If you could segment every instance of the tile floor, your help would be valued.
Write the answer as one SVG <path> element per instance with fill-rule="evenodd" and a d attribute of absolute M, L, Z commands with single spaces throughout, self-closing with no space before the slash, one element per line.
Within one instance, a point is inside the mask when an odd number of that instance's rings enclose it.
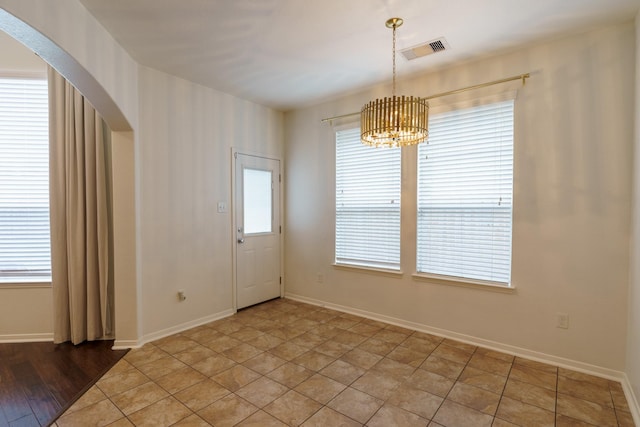
<path fill-rule="evenodd" d="M 359 317 L 286 299 L 278 299 L 244 310 L 231 317 L 207 324 L 148 344 L 130 352 L 56 421 L 56 426 L 259 426 L 474 426 L 634 426 L 620 383 L 616 382 Z"/>

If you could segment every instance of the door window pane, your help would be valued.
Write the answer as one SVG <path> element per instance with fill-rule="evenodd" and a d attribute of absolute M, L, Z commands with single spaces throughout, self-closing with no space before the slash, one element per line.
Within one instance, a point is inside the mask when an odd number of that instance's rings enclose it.
<path fill-rule="evenodd" d="M 272 172 L 268 171 L 246 168 L 243 170 L 244 196 L 243 194 L 244 209 L 244 234 L 259 233 L 265 233 L 272 232 Z"/>

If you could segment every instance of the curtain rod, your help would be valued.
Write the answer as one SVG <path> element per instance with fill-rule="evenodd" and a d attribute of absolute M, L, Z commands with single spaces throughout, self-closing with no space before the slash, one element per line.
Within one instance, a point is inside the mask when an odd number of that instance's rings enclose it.
<path fill-rule="evenodd" d="M 522 80 L 522 84 L 524 85 L 527 78 L 530 78 L 530 74 L 528 73 L 518 75 L 506 78 L 489 82 L 479 84 L 458 89 L 429 96 L 422 98 L 423 100 L 427 100 L 441 97 L 455 94 L 481 88 L 503 83 L 516 80 Z M 351 113 L 322 119 L 321 122 L 325 122 L 358 115 L 361 113 L 356 111 L 355 113 Z"/>

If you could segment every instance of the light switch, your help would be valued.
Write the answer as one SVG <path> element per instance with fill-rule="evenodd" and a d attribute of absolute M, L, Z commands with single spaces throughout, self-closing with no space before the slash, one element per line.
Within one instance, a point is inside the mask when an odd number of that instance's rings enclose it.
<path fill-rule="evenodd" d="M 220 201 L 217 205 L 217 212 L 220 213 L 226 213 L 227 211 L 227 204 L 224 202 Z"/>

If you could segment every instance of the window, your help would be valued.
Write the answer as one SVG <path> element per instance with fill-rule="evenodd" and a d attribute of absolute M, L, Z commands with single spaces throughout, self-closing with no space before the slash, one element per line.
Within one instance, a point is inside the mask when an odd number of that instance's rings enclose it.
<path fill-rule="evenodd" d="M 336 229 L 335 256 L 336 263 L 397 270 L 400 268 L 400 233 L 401 153 L 400 149 L 376 149 L 360 144 L 360 128 L 338 131 L 336 135 Z"/>
<path fill-rule="evenodd" d="M 0 77 L 0 282 L 49 281 L 51 276 L 49 223 L 48 130 L 48 96 L 47 81 L 43 79 L 13 78 Z"/>
<path fill-rule="evenodd" d="M 267 170 L 243 168 L 243 212 L 244 234 L 268 233 L 272 232 L 272 224 L 273 220 L 272 207 L 272 172 Z"/>
<path fill-rule="evenodd" d="M 462 278 L 505 285 L 510 283 L 512 213 L 513 160 L 513 100 L 452 111 L 431 116 L 429 126 L 429 143 L 419 146 L 418 176 L 417 271 L 421 273 Z"/>

